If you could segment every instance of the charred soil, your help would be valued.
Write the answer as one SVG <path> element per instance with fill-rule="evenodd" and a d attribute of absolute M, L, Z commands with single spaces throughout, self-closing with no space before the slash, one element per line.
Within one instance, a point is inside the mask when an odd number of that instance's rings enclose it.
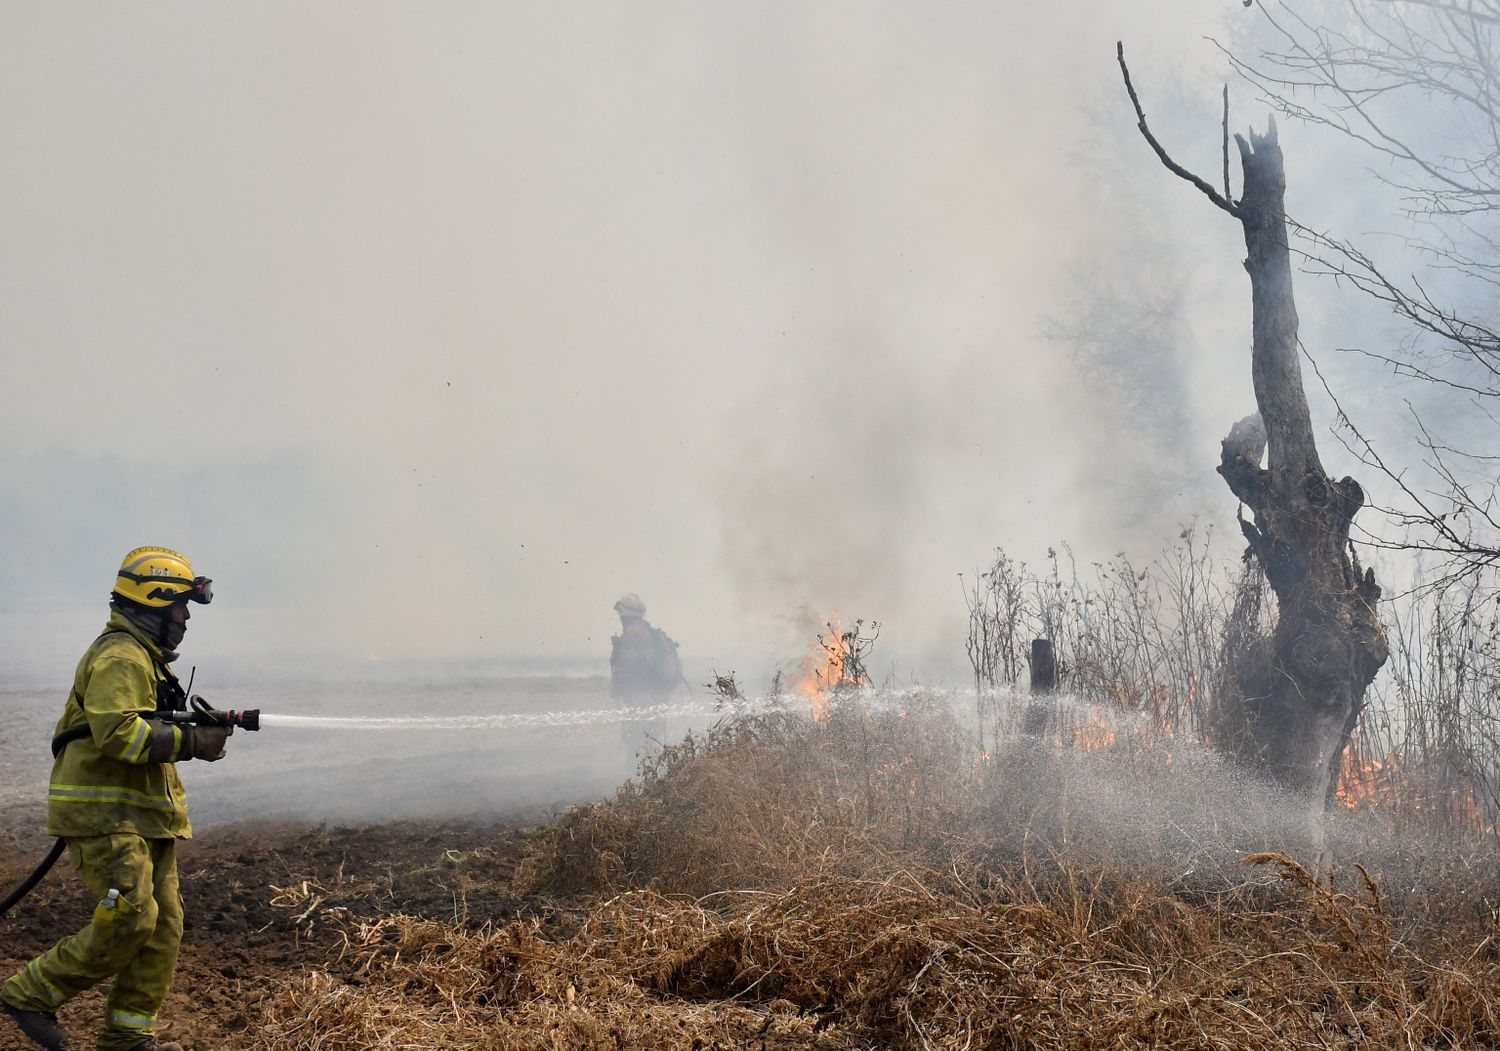
<path fill-rule="evenodd" d="M 244 823 L 207 830 L 180 845 L 179 865 L 187 922 L 174 986 L 163 1008 L 159 1036 L 200 1051 L 239 1051 L 260 1046 L 254 1035 L 258 1006 L 270 990 L 305 968 L 320 968 L 338 976 L 342 932 L 313 918 L 323 904 L 313 887 L 333 889 L 340 907 L 369 918 L 402 914 L 463 926 L 513 917 L 522 903 L 508 895 L 511 873 L 524 849 L 527 832 L 515 824 L 467 820 L 343 827 L 313 825 Z M 85 923 L 94 902 L 65 857 L 31 895 L 0 920 L 0 971 L 7 975 Z M 35 834 L 11 832 L 0 846 L 0 885 L 7 889 L 19 883 L 42 857 L 51 841 Z M 87 1048 L 103 1013 L 103 989 L 90 992 L 64 1007 L 61 1017 L 78 1046 Z M 0 1049 L 30 1049 L 10 1024 L 0 1019 Z M 273 904 L 284 894 L 301 895 L 310 890 L 311 914 Z"/>

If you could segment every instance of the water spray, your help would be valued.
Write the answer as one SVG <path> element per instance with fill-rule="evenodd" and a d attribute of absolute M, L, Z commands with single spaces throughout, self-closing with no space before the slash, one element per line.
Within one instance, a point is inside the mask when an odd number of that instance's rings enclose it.
<path fill-rule="evenodd" d="M 567 727 L 678 716 L 742 714 L 754 710 L 766 710 L 776 706 L 776 700 L 735 702 L 708 699 L 675 703 L 665 702 L 646 705 L 557 710 L 525 713 L 493 713 L 458 716 L 363 716 L 262 714 L 258 711 L 242 713 L 246 718 L 254 714 L 257 725 L 283 730 L 294 729 L 355 730 L 378 732 L 417 730 L 456 731 Z"/>
<path fill-rule="evenodd" d="M 698 716 L 730 717 L 786 710 L 807 712 L 807 702 L 800 696 L 776 695 L 760 698 L 701 697 L 686 701 L 591 708 L 569 708 L 538 712 L 500 712 L 453 716 L 406 715 L 398 716 L 294 715 L 253 712 L 240 713 L 247 718 L 254 717 L 257 725 L 283 730 L 296 729 L 350 730 L 378 732 L 419 730 L 440 731 L 505 730 L 540 728 L 566 728 L 615 722 Z M 909 702 L 900 694 L 880 695 L 867 691 L 858 694 L 861 706 L 870 711 L 902 709 Z"/>

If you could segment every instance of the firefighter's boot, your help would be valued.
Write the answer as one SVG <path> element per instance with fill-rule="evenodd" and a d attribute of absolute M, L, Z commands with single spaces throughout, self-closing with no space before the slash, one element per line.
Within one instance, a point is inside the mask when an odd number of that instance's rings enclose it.
<path fill-rule="evenodd" d="M 55 1013 L 23 1010 L 0 998 L 0 1010 L 14 1021 L 26 1037 L 39 1046 L 52 1051 L 67 1051 L 71 1046 L 67 1034 L 61 1027 Z"/>

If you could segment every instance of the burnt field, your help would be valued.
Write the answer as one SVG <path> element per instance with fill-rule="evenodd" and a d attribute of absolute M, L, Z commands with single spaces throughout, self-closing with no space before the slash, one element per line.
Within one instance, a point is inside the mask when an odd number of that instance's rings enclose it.
<path fill-rule="evenodd" d="M 273 904 L 282 886 L 297 887 L 305 880 L 344 888 L 349 906 L 370 917 L 391 911 L 452 918 L 454 894 L 467 895 L 476 907 L 499 916 L 516 905 L 501 899 L 510 865 L 505 854 L 521 840 L 516 829 L 477 822 L 431 822 L 343 828 L 287 823 L 245 823 L 212 829 L 181 845 L 179 860 L 188 918 L 176 979 L 163 1010 L 161 1036 L 201 1050 L 269 1047 L 257 1034 L 261 1008 L 270 992 L 305 969 L 334 965 L 338 939 L 326 923 L 315 929 Z M 30 897 L 0 921 L 0 965 L 8 973 L 86 921 L 94 901 L 64 860 Z M 8 833 L 0 857 L 0 871 L 7 886 L 18 882 L 43 854 L 49 841 L 38 835 Z M 103 1011 L 103 996 L 96 990 L 67 1005 L 60 1014 L 77 1042 L 86 1047 Z M 9 1027 L 0 1033 L 0 1048 L 30 1047 Z M 465 866 L 439 864 L 446 850 L 465 850 Z M 358 886 L 339 874 L 358 872 Z"/>
<path fill-rule="evenodd" d="M 1500 964 L 1494 944 L 1500 889 L 1493 839 L 1481 828 L 1394 826 L 1377 806 L 1339 805 L 1326 828 L 1336 866 L 1316 874 L 1282 850 L 1306 823 L 1277 793 L 1187 742 L 1160 739 L 1076 705 L 1075 731 L 1037 737 L 1001 732 L 983 750 L 943 696 L 858 692 L 833 701 L 821 721 L 782 708 L 728 719 L 666 750 L 609 799 L 552 817 L 493 822 L 424 821 L 350 827 L 242 823 L 211 828 L 182 850 L 189 928 L 162 1035 L 198 1048 L 1098 1048 L 1485 1047 L 1500 1041 Z M 73 876 L 54 876 L 0 924 L 5 968 L 13 967 L 82 920 L 91 902 Z M 46 845 L 39 835 L 8 833 L 0 878 L 17 881 Z M 82 1041 L 101 1007 L 96 995 L 65 1007 L 63 1020 Z"/>

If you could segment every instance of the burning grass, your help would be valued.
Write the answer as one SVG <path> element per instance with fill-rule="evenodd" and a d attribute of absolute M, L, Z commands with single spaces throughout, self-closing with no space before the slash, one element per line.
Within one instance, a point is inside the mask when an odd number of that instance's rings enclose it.
<path fill-rule="evenodd" d="M 1181 741 L 1139 745 L 1122 725 L 1106 750 L 1087 753 L 1013 736 L 983 755 L 941 697 L 861 695 L 836 701 L 822 722 L 780 710 L 735 718 L 665 751 L 611 800 L 575 810 L 535 834 L 511 889 L 532 903 L 524 913 L 461 926 L 408 917 L 365 918 L 329 913 L 346 931 L 344 958 L 336 966 L 292 979 L 265 1002 L 261 1045 L 273 1050 L 402 1048 L 1250 1048 L 1477 1047 L 1500 1043 L 1500 961 L 1496 951 L 1496 859 L 1483 842 L 1407 841 L 1392 845 L 1345 814 L 1340 850 L 1365 849 L 1368 870 L 1352 866 L 1319 879 L 1277 848 L 1298 827 L 1269 788 L 1251 786 Z"/>

